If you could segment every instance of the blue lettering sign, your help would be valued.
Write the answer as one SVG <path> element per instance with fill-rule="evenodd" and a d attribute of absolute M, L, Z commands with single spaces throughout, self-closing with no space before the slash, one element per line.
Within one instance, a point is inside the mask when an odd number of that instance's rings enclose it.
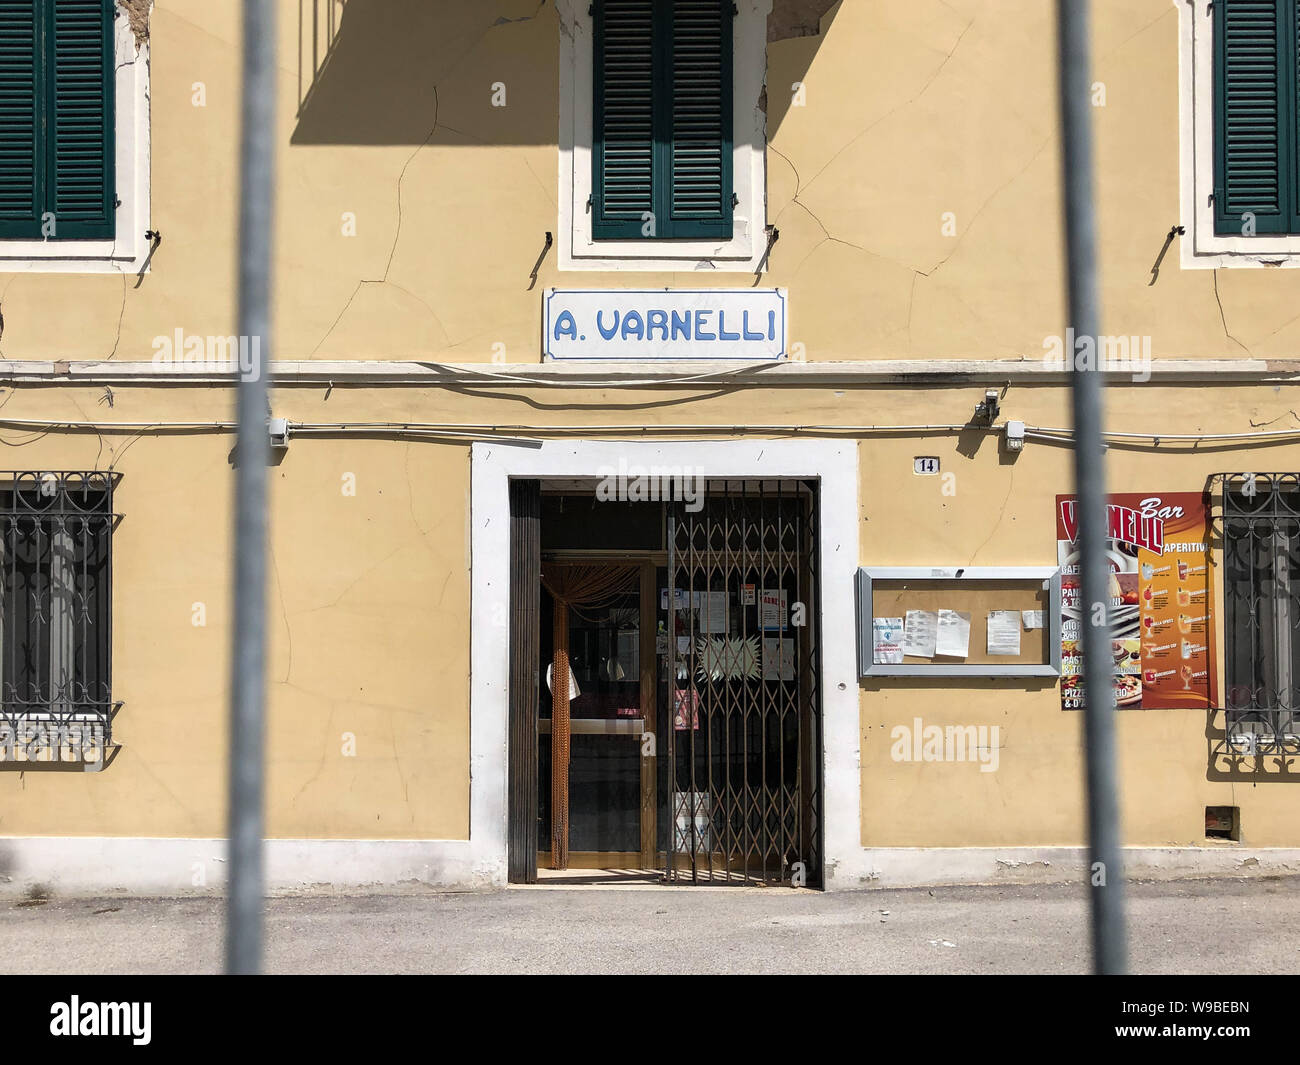
<path fill-rule="evenodd" d="M 554 339 L 558 340 L 562 337 L 568 337 L 576 340 L 578 335 L 575 321 L 573 316 L 569 311 L 565 310 L 557 317 L 554 330 Z"/>
<path fill-rule="evenodd" d="M 659 329 L 662 333 L 662 339 L 666 342 L 669 338 L 668 313 L 663 310 L 654 309 L 647 312 L 646 339 L 654 340 L 654 330 Z"/>
<path fill-rule="evenodd" d="M 619 319 L 619 315 L 617 311 L 614 312 L 614 323 L 612 327 L 607 330 L 603 324 L 603 311 L 597 310 L 596 318 L 598 330 L 603 338 L 608 341 L 614 338 L 618 331 Z"/>
<path fill-rule="evenodd" d="M 621 335 L 623 339 L 633 338 L 639 340 L 644 339 L 644 323 L 639 313 L 634 310 L 628 312 L 624 318 Z"/>

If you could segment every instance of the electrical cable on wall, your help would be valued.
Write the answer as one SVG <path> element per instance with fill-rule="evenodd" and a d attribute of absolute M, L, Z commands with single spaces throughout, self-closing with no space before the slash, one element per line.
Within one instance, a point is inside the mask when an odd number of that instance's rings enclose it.
<path fill-rule="evenodd" d="M 387 422 L 288 422 L 291 435 L 387 433 L 413 437 L 441 437 L 487 440 L 531 434 L 547 437 L 563 438 L 613 434 L 629 436 L 736 433 L 751 435 L 852 435 L 981 432 L 995 436 L 1005 431 L 1005 424 L 975 426 L 969 423 L 800 425 L 782 424 L 680 423 L 655 425 L 618 423 L 574 426 L 530 424 Z M 232 431 L 238 426 L 230 421 L 112 421 L 0 418 L 0 429 L 48 431 L 55 430 L 110 432 L 197 432 Z M 1106 441 L 1130 443 L 1148 441 L 1156 448 L 1166 443 L 1190 444 L 1300 439 L 1300 425 L 1292 429 L 1227 433 L 1103 432 Z M 1066 444 L 1073 438 L 1069 428 L 1025 426 L 1025 437 Z"/>

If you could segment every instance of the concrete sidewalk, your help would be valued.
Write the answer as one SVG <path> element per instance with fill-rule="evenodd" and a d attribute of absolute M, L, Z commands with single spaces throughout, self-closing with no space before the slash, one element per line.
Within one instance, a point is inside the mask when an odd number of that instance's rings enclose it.
<path fill-rule="evenodd" d="M 479 894 L 421 894 L 277 898 L 267 904 L 267 970 L 282 973 L 1075 973 L 1087 971 L 1089 951 L 1085 888 L 1072 885 L 945 888 L 829 894 L 785 889 L 543 886 Z M 10 973 L 196 973 L 220 971 L 224 902 L 216 898 L 157 899 L 0 900 L 0 970 Z M 1293 973 L 1300 969 L 1300 879 L 1249 879 L 1136 884 L 1130 887 L 1130 951 L 1135 973 Z"/>

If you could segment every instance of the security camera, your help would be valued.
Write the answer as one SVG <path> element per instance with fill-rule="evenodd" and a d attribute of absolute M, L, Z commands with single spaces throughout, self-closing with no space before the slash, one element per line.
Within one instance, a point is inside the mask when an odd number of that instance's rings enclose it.
<path fill-rule="evenodd" d="M 993 389 L 986 390 L 984 400 L 976 406 L 974 421 L 988 425 L 992 425 L 1000 411 L 999 393 Z"/>

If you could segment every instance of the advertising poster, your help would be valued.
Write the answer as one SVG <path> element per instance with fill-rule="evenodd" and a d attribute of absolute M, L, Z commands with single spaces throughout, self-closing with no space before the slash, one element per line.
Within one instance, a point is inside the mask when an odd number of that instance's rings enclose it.
<path fill-rule="evenodd" d="M 784 632 L 787 627 L 786 620 L 788 613 L 788 599 L 786 590 L 777 588 L 771 589 L 765 588 L 760 591 L 760 628 L 764 631 L 777 631 Z"/>
<path fill-rule="evenodd" d="M 1106 555 L 1110 571 L 1108 614 L 1110 642 L 1115 667 L 1116 705 L 1121 709 L 1203 709 L 1213 705 L 1213 625 L 1208 548 L 1209 515 L 1201 492 L 1111 494 L 1108 503 Z M 1079 581 L 1076 504 L 1074 496 L 1058 496 L 1056 519 L 1059 564 L 1062 572 L 1062 709 L 1081 709 L 1083 704 L 1081 624 L 1084 620 Z"/>

